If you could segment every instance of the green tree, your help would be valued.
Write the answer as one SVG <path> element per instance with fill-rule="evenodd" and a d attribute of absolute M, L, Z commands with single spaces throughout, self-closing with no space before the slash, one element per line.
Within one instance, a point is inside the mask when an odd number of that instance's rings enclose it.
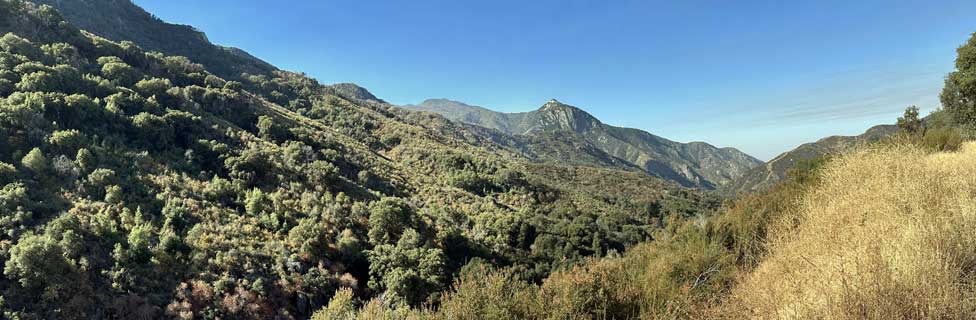
<path fill-rule="evenodd" d="M 101 71 L 102 76 L 118 85 L 125 86 L 129 86 L 133 84 L 141 78 L 139 71 L 126 63 L 119 61 L 113 61 L 103 64 Z"/>
<path fill-rule="evenodd" d="M 2 162 L 0 162 L 0 184 L 8 183 L 12 180 L 17 171 L 13 165 Z"/>
<path fill-rule="evenodd" d="M 37 293 L 39 297 L 49 301 L 57 301 L 68 297 L 77 286 L 76 267 L 67 257 L 66 249 L 55 239 L 46 235 L 27 235 L 10 249 L 10 258 L 5 262 L 4 273 L 8 278 L 16 281 L 23 287 L 30 291 Z"/>
<path fill-rule="evenodd" d="M 327 306 L 314 313 L 311 318 L 313 320 L 352 320 L 356 319 L 356 308 L 352 290 L 348 288 L 343 288 L 336 291 L 334 296 L 329 302 Z"/>
<path fill-rule="evenodd" d="M 267 209 L 269 200 L 266 194 L 261 190 L 256 188 L 246 194 L 245 199 L 245 208 L 247 213 L 253 216 L 259 216 L 265 213 L 266 209 Z"/>
<path fill-rule="evenodd" d="M 49 143 L 63 154 L 71 154 L 86 144 L 87 140 L 84 134 L 77 130 L 60 130 L 52 133 L 48 140 Z"/>
<path fill-rule="evenodd" d="M 33 148 L 22 160 L 21 162 L 23 166 L 36 173 L 41 173 L 47 170 L 48 166 L 48 161 L 42 151 L 38 148 Z"/>
<path fill-rule="evenodd" d="M 944 89 L 940 97 L 944 110 L 952 114 L 957 123 L 963 124 L 969 126 L 976 126 L 976 33 L 974 33 L 967 43 L 957 49 L 956 70 L 946 77 Z"/>
<path fill-rule="evenodd" d="M 175 134 L 173 129 L 167 121 L 162 117 L 149 113 L 143 112 L 133 117 L 132 122 L 135 128 L 139 130 L 139 135 L 144 140 L 145 144 L 155 150 L 163 150 L 170 147 Z"/>
<path fill-rule="evenodd" d="M 413 214 L 408 205 L 399 198 L 385 198 L 377 202 L 371 204 L 369 210 L 369 226 L 368 235 L 370 242 L 376 245 L 395 243 L 405 229 L 412 226 L 412 218 Z"/>
<path fill-rule="evenodd" d="M 147 79 L 141 80 L 135 84 L 133 89 L 145 97 L 153 97 L 162 98 L 167 95 L 167 91 L 174 86 L 169 79 L 159 78 L 153 78 L 151 79 Z"/>
<path fill-rule="evenodd" d="M 273 118 L 265 115 L 259 117 L 255 127 L 258 129 L 258 134 L 262 137 L 269 140 L 277 141 L 288 140 L 288 133 L 286 129 Z"/>
<path fill-rule="evenodd" d="M 59 79 L 52 73 L 42 71 L 38 71 L 23 76 L 20 82 L 16 84 L 16 89 L 20 91 L 45 91 L 50 92 L 57 91 L 61 88 Z"/>
<path fill-rule="evenodd" d="M 7 33 L 2 37 L 0 37 L 0 49 L 11 53 L 23 55 L 29 58 L 36 59 L 40 57 L 43 53 L 38 47 L 26 39 L 12 33 Z"/>
<path fill-rule="evenodd" d="M 922 121 L 919 117 L 919 109 L 915 106 L 911 106 L 906 109 L 903 116 L 897 119 L 897 126 L 906 132 L 913 134 L 917 134 L 921 132 L 922 128 Z"/>
<path fill-rule="evenodd" d="M 97 164 L 97 160 L 92 152 L 85 148 L 80 148 L 77 153 L 75 160 L 80 169 L 87 172 L 93 170 Z"/>
<path fill-rule="evenodd" d="M 440 291 L 444 286 L 446 266 L 446 259 L 441 249 L 428 246 L 419 233 L 411 228 L 405 229 L 402 236 L 395 245 L 388 244 L 380 245 L 367 252 L 370 265 L 370 287 L 376 290 L 385 290 L 394 301 L 398 298 L 410 305 L 419 305 L 432 293 Z"/>
<path fill-rule="evenodd" d="M 54 43 L 52 44 L 45 44 L 40 48 L 50 57 L 52 57 L 57 64 L 62 64 L 79 67 L 86 63 L 85 59 L 79 52 L 75 46 L 65 43 Z"/>

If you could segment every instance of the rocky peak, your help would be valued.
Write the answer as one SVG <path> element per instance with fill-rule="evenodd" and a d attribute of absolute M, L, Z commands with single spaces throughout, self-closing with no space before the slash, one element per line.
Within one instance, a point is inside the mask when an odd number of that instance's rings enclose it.
<path fill-rule="evenodd" d="M 539 121 L 538 125 L 538 129 L 543 130 L 565 130 L 577 132 L 586 132 L 600 125 L 600 121 L 588 113 L 576 107 L 562 103 L 555 99 L 550 100 L 537 111 Z"/>

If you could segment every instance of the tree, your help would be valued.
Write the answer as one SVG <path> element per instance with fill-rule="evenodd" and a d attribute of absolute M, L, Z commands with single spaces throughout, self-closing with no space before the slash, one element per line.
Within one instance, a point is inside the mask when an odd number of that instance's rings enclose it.
<path fill-rule="evenodd" d="M 150 113 L 143 112 L 133 117 L 132 123 L 139 130 L 139 134 L 143 139 L 146 145 L 155 150 L 164 150 L 170 146 L 173 140 L 174 134 L 174 130 L 164 118 Z"/>
<path fill-rule="evenodd" d="M 286 140 L 288 137 L 288 131 L 271 117 L 264 115 L 258 117 L 258 120 L 255 127 L 258 129 L 258 134 L 263 138 L 274 141 Z"/>
<path fill-rule="evenodd" d="M 101 72 L 104 77 L 112 81 L 117 85 L 128 86 L 138 81 L 141 76 L 138 70 L 123 62 L 113 61 L 114 62 L 105 63 L 102 67 Z"/>
<path fill-rule="evenodd" d="M 39 293 L 45 300 L 56 300 L 65 297 L 71 293 L 71 289 L 77 287 L 75 275 L 76 271 L 72 263 L 67 259 L 65 250 L 58 241 L 47 235 L 27 235 L 10 249 L 10 259 L 5 262 L 4 274 L 11 279 L 15 280 L 26 289 Z"/>
<path fill-rule="evenodd" d="M 23 76 L 20 82 L 16 85 L 16 89 L 20 91 L 43 91 L 47 92 L 54 91 L 59 91 L 60 83 L 56 76 L 48 72 L 38 71 Z"/>
<path fill-rule="evenodd" d="M 163 98 L 169 89 L 173 87 L 173 86 L 169 79 L 153 78 L 149 79 L 141 80 L 134 85 L 135 90 L 145 97 L 151 97 L 155 96 L 158 98 Z"/>
<path fill-rule="evenodd" d="M 63 154 L 70 154 L 75 152 L 86 144 L 87 140 L 84 134 L 77 130 L 60 130 L 52 133 L 48 140 L 49 143 Z"/>
<path fill-rule="evenodd" d="M 339 171 L 337 167 L 331 163 L 321 160 L 316 160 L 307 166 L 305 171 L 310 181 L 316 185 L 326 187 L 338 181 L 339 181 Z"/>
<path fill-rule="evenodd" d="M 922 122 L 919 116 L 919 109 L 915 106 L 911 106 L 906 109 L 903 116 L 897 119 L 897 123 L 898 127 L 907 132 L 912 134 L 916 134 L 921 132 L 922 128 Z"/>
<path fill-rule="evenodd" d="M 8 33 L 1 37 L 0 38 L 0 49 L 1 49 L 7 52 L 23 55 L 29 58 L 35 59 L 41 56 L 43 52 L 39 48 L 29 41 L 12 33 Z"/>
<path fill-rule="evenodd" d="M 12 165 L 0 161 L 0 184 L 4 184 L 9 182 L 9 180 L 12 180 L 14 174 L 16 174 L 16 168 Z"/>
<path fill-rule="evenodd" d="M 267 208 L 269 200 L 265 193 L 259 189 L 256 188 L 251 191 L 246 193 L 245 198 L 245 208 L 247 213 L 253 216 L 259 216 L 263 214 Z"/>
<path fill-rule="evenodd" d="M 408 205 L 398 198 L 385 198 L 370 205 L 369 228 L 368 235 L 370 242 L 376 245 L 395 243 L 405 229 L 412 226 L 411 219 L 412 213 Z"/>
<path fill-rule="evenodd" d="M 94 169 L 97 164 L 97 160 L 92 152 L 85 148 L 81 148 L 77 152 L 75 161 L 81 170 L 85 171 L 89 171 Z"/>
<path fill-rule="evenodd" d="M 55 43 L 51 44 L 44 44 L 41 48 L 48 56 L 52 57 L 57 64 L 63 64 L 78 67 L 82 66 L 85 62 L 85 58 L 81 56 L 76 47 L 66 43 Z"/>
<path fill-rule="evenodd" d="M 962 124 L 969 126 L 976 126 L 976 33 L 974 33 L 967 43 L 957 49 L 956 70 L 946 77 L 944 89 L 940 97 L 944 110 L 952 114 L 956 122 Z"/>
<path fill-rule="evenodd" d="M 348 288 L 343 288 L 336 291 L 334 296 L 329 302 L 327 306 L 314 313 L 311 318 L 313 320 L 347 320 L 356 319 L 356 308 L 352 290 Z"/>
<path fill-rule="evenodd" d="M 370 287 L 377 290 L 385 290 L 395 302 L 398 298 L 411 305 L 419 305 L 432 293 L 439 291 L 443 288 L 445 280 L 446 259 L 441 249 L 429 247 L 419 233 L 411 228 L 407 228 L 396 245 L 388 244 L 380 245 L 367 252 L 370 263 Z"/>
<path fill-rule="evenodd" d="M 37 173 L 41 173 L 45 171 L 48 166 L 48 161 L 41 150 L 38 148 L 34 148 L 23 158 L 21 162 L 23 166 Z"/>

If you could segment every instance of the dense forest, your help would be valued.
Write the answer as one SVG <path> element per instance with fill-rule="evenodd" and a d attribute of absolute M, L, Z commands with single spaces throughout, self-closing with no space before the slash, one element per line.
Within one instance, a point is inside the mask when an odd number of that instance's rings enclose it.
<path fill-rule="evenodd" d="M 899 133 L 839 154 L 806 161 L 790 168 L 787 180 L 763 192 L 727 199 L 634 171 L 529 161 L 475 128 L 434 114 L 395 108 L 355 85 L 323 85 L 303 74 L 277 70 L 230 50 L 236 58 L 197 60 L 161 52 L 175 45 L 156 38 L 148 50 L 113 33 L 114 41 L 76 27 L 53 7 L 19 0 L 0 0 L 0 310 L 7 319 L 572 319 L 695 318 L 970 318 L 976 311 L 971 284 L 976 282 L 972 208 L 974 147 L 966 144 L 976 130 L 976 35 L 959 49 L 955 72 L 947 76 L 942 109 L 924 118 L 912 107 L 898 121 Z M 180 47 L 190 56 L 218 51 Z M 839 266 L 835 269 L 810 268 L 799 255 L 818 265 Z"/>

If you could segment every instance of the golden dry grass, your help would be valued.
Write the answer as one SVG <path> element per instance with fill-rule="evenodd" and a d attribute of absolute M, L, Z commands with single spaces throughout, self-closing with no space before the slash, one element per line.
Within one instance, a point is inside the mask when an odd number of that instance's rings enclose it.
<path fill-rule="evenodd" d="M 868 147 L 836 159 L 823 171 L 823 183 L 811 190 L 800 203 L 797 212 L 791 214 L 771 234 L 769 255 L 754 271 L 743 277 L 718 315 L 735 318 L 796 319 L 871 319 L 970 318 L 974 317 L 974 268 L 976 264 L 976 144 L 968 143 L 959 152 L 930 154 L 913 147 L 892 145 Z"/>

